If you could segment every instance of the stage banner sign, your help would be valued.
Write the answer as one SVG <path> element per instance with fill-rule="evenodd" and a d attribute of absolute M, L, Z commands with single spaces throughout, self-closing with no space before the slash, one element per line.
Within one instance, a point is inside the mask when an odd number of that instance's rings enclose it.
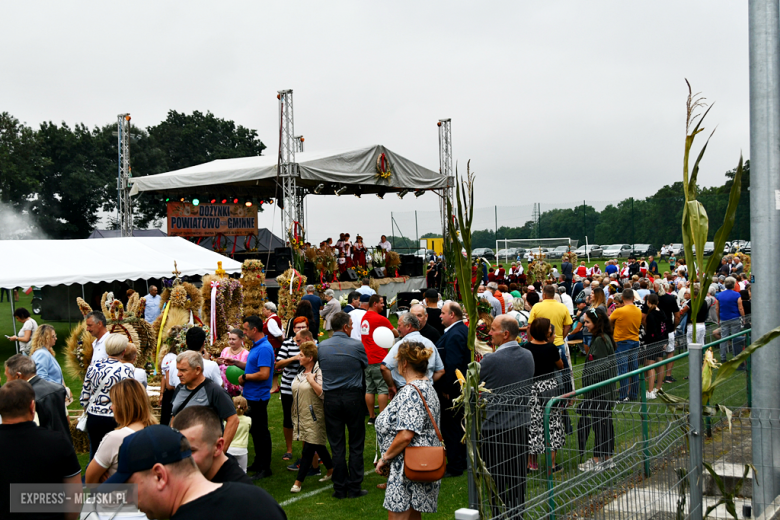
<path fill-rule="evenodd" d="M 242 204 L 219 204 L 201 203 L 195 206 L 188 202 L 168 202 L 167 212 L 168 216 L 167 225 L 168 236 L 199 237 L 213 236 L 220 235 L 235 236 L 258 235 L 257 206 L 248 207 Z"/>

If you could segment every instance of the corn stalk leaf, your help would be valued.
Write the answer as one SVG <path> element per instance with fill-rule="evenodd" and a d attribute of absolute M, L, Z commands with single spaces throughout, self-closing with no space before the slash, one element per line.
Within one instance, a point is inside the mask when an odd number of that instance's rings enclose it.
<path fill-rule="evenodd" d="M 740 157 L 730 192 L 728 205 L 726 211 L 723 224 L 716 233 L 714 239 L 714 251 L 707 264 L 705 270 L 706 273 L 711 274 L 716 271 L 722 259 L 725 242 L 733 227 L 735 220 L 737 209 L 741 195 L 741 190 L 743 170 L 743 158 L 741 154 Z"/>
<path fill-rule="evenodd" d="M 711 397 L 718 386 L 726 382 L 732 376 L 739 366 L 743 363 L 757 350 L 763 347 L 780 336 L 780 325 L 756 340 L 736 356 L 729 360 L 721 364 L 713 381 L 707 388 L 703 387 L 703 402 L 707 402 Z"/>

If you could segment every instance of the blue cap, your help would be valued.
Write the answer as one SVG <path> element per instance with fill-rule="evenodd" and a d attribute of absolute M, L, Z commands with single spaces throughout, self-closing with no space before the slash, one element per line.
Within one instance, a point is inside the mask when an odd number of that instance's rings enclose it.
<path fill-rule="evenodd" d="M 152 425 L 124 438 L 119 451 L 117 472 L 106 480 L 104 484 L 118 484 L 125 483 L 134 473 L 151 469 L 155 464 L 159 463 L 164 465 L 174 463 L 192 456 L 190 449 L 182 451 L 182 440 L 186 438 L 178 431 L 164 425 Z"/>
<path fill-rule="evenodd" d="M 367 294 L 362 294 L 360 298 L 360 302 L 362 303 L 369 302 L 371 296 Z"/>

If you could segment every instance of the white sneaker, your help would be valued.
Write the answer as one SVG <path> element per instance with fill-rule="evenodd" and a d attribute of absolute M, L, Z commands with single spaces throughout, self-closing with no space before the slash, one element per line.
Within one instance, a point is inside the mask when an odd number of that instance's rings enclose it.
<path fill-rule="evenodd" d="M 613 469 L 617 466 L 616 465 L 612 460 L 613 459 L 607 459 L 597 464 L 597 469 L 600 470 L 606 470 Z"/>
<path fill-rule="evenodd" d="M 653 399 L 657 399 L 658 397 L 658 389 L 654 389 L 652 392 L 653 396 Z"/>
<path fill-rule="evenodd" d="M 596 470 L 598 463 L 597 463 L 592 459 L 587 459 L 584 463 L 578 464 L 578 469 L 583 472 L 586 472 Z"/>
<path fill-rule="evenodd" d="M 654 392 L 648 392 L 650 391 L 646 392 L 646 399 L 648 400 L 652 400 L 656 399 L 656 396 Z"/>
<path fill-rule="evenodd" d="M 332 475 L 326 475 L 320 479 L 319 478 L 319 482 L 324 482 L 329 481 L 332 479 Z"/>
<path fill-rule="evenodd" d="M 293 485 L 290 491 L 292 493 L 296 493 L 300 492 L 302 488 L 300 486 L 294 485 Z"/>

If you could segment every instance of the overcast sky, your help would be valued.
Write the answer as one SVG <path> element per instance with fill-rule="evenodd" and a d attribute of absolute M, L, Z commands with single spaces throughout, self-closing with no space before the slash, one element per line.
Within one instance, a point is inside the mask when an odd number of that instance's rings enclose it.
<path fill-rule="evenodd" d="M 609 201 L 652 195 L 660 186 L 681 180 L 686 88 L 684 78 L 716 105 L 708 117 L 708 130 L 718 126 L 699 176 L 703 185 L 722 184 L 724 172 L 735 167 L 741 151 L 749 158 L 747 5 L 743 2 L 713 0 L 636 2 L 615 1 L 483 2 L 293 2 L 188 2 L 4 2 L 0 5 L 1 33 L 0 108 L 35 128 L 43 121 L 104 125 L 116 120 L 116 113 L 131 112 L 134 124 L 145 127 L 159 123 L 171 108 L 180 112 L 205 111 L 257 130 L 272 155 L 278 146 L 277 89 L 294 88 L 295 132 L 305 135 L 307 150 L 347 150 L 378 143 L 431 169 L 438 170 L 437 119 L 451 117 L 454 154 L 462 172 L 468 159 L 477 175 L 475 207 L 491 208 L 480 213 L 476 227 L 493 227 L 493 206 L 525 206 L 514 210 L 499 208 L 499 225 L 521 225 L 530 215 L 532 202 L 569 207 L 582 200 Z M 381 233 L 390 234 L 390 212 L 394 213 L 405 236 L 415 236 L 413 211 L 418 210 L 418 234 L 438 229 L 438 199 L 430 194 L 417 199 L 311 197 L 308 204 L 309 237 L 317 241 L 341 232 L 360 233 L 373 245 Z M 266 210 L 260 222 L 279 234 L 279 215 Z"/>

